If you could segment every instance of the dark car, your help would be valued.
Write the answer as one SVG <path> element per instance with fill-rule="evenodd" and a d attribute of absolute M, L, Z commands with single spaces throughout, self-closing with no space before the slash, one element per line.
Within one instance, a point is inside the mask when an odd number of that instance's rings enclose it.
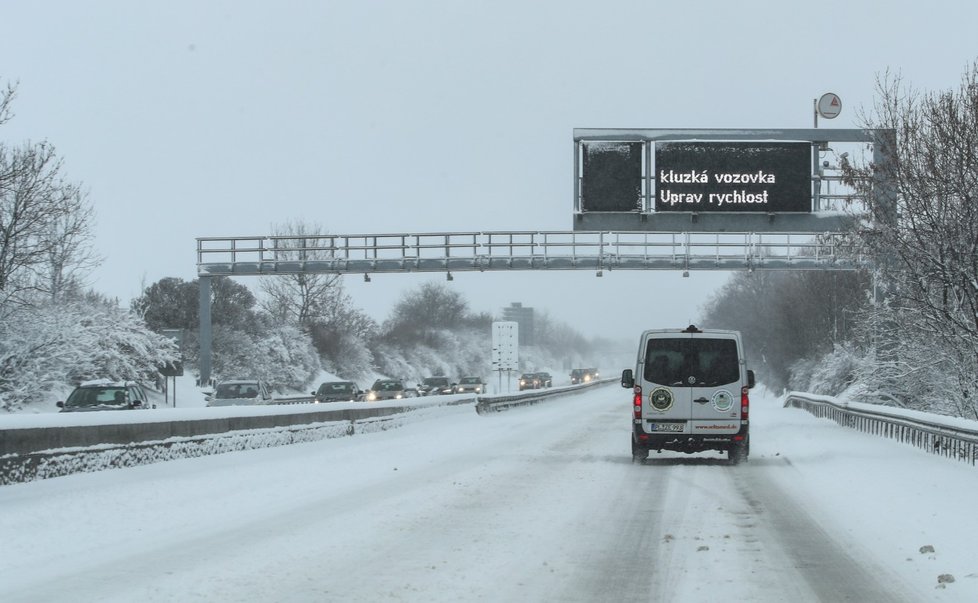
<path fill-rule="evenodd" d="M 541 387 L 541 380 L 537 373 L 522 373 L 519 379 L 519 389 L 520 391 L 532 389 L 537 389 Z"/>
<path fill-rule="evenodd" d="M 150 407 L 145 391 L 138 383 L 131 381 L 116 382 L 105 380 L 85 382 L 76 387 L 65 401 L 57 401 L 57 406 L 61 408 L 61 412 L 71 412 L 109 410 L 122 410 L 145 409 Z"/>
<path fill-rule="evenodd" d="M 550 373 L 546 372 L 541 372 L 536 374 L 540 380 L 541 387 L 552 387 L 552 377 Z"/>
<path fill-rule="evenodd" d="M 365 401 L 393 400 L 402 399 L 409 396 L 402 382 L 398 380 L 386 379 L 381 379 L 375 381 L 371 388 L 366 392 Z"/>
<path fill-rule="evenodd" d="M 578 369 L 573 369 L 570 375 L 572 384 L 580 384 L 589 383 L 594 380 L 597 379 L 598 373 L 597 369 L 589 368 L 580 368 Z"/>
<path fill-rule="evenodd" d="M 430 377 L 423 379 L 422 383 L 418 384 L 417 389 L 420 395 L 424 396 L 431 395 L 455 394 L 455 384 L 450 382 L 448 377 L 438 376 L 436 377 Z"/>
<path fill-rule="evenodd" d="M 348 381 L 323 382 L 316 391 L 311 393 L 315 398 L 314 402 L 319 403 L 343 401 L 358 401 L 362 400 L 365 394 L 355 382 Z"/>
<path fill-rule="evenodd" d="M 470 393 L 481 394 L 486 391 L 486 385 L 484 381 L 481 377 L 469 376 L 461 377 L 456 387 L 456 393 Z"/>

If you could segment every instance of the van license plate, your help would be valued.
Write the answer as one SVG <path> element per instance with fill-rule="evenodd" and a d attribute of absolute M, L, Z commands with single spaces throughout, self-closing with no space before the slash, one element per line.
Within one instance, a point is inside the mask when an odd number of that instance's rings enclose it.
<path fill-rule="evenodd" d="M 648 426 L 650 431 L 668 432 L 684 432 L 684 424 L 680 423 L 652 423 Z"/>

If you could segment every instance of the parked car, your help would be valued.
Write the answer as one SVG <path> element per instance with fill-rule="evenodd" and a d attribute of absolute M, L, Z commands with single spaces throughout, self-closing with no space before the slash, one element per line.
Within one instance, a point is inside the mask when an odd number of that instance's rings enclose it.
<path fill-rule="evenodd" d="M 456 384 L 450 382 L 448 377 L 440 376 L 424 378 L 422 383 L 418 384 L 417 390 L 419 394 L 423 396 L 432 395 L 439 395 L 452 394 L 456 393 L 455 388 Z"/>
<path fill-rule="evenodd" d="M 630 420 L 632 424 L 631 445 L 633 462 L 644 461 L 651 450 L 666 450 L 689 453 L 711 450 L 726 452 L 732 465 L 749 459 L 749 389 L 755 386 L 755 373 L 747 368 L 741 336 L 737 331 L 699 329 L 691 325 L 685 329 L 651 330 L 642 332 L 635 368 L 622 371 L 621 385 L 632 390 L 633 404 Z"/>
<path fill-rule="evenodd" d="M 537 373 L 524 373 L 520 375 L 519 382 L 519 389 L 520 391 L 532 389 L 537 389 L 541 387 L 541 381 Z"/>
<path fill-rule="evenodd" d="M 486 385 L 484 381 L 481 377 L 471 376 L 460 377 L 457 387 L 456 385 L 456 393 L 470 393 L 481 394 L 486 391 Z"/>
<path fill-rule="evenodd" d="M 141 385 L 133 381 L 121 381 L 95 380 L 82 383 L 74 389 L 65 401 L 58 401 L 57 406 L 61 408 L 61 412 L 76 412 L 106 410 L 123 410 L 146 409 L 151 407 L 145 392 Z"/>
<path fill-rule="evenodd" d="M 348 381 L 323 382 L 316 391 L 312 392 L 315 402 L 319 403 L 343 401 L 359 401 L 363 400 L 365 393 L 355 382 Z"/>
<path fill-rule="evenodd" d="M 402 382 L 398 380 L 386 379 L 381 379 L 375 381 L 371 387 L 366 393 L 365 399 L 368 401 L 393 400 L 407 398 L 407 393 Z"/>
<path fill-rule="evenodd" d="M 238 379 L 236 380 L 228 380 L 218 383 L 213 393 L 205 397 L 207 407 L 239 405 L 259 405 L 268 404 L 272 401 L 271 388 L 265 381 L 258 379 Z"/>

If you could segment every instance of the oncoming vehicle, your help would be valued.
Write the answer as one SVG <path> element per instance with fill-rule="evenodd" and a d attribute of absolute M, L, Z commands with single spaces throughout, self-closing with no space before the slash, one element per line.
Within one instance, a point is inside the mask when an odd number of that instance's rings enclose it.
<path fill-rule="evenodd" d="M 633 389 L 633 406 L 631 444 L 633 461 L 643 461 L 651 450 L 690 453 L 712 450 L 726 452 L 732 464 L 749 459 L 749 403 L 748 390 L 755 385 L 754 372 L 747 369 L 739 331 L 701 330 L 692 325 L 685 329 L 648 330 L 642 333 L 635 369 L 624 369 L 621 379 L 622 387 Z"/>
<path fill-rule="evenodd" d="M 579 384 L 588 383 L 597 378 L 598 374 L 597 369 L 584 368 L 572 369 L 570 376 L 571 378 L 571 384 Z"/>
<path fill-rule="evenodd" d="M 238 379 L 236 380 L 228 380 L 220 382 L 213 393 L 205 397 L 207 407 L 241 405 L 259 405 L 268 404 L 272 401 L 271 389 L 265 381 L 250 379 Z"/>
<path fill-rule="evenodd" d="M 552 387 L 552 377 L 550 373 L 546 372 L 540 372 L 536 374 L 540 382 L 540 386 L 545 388 Z"/>
<path fill-rule="evenodd" d="M 358 401 L 362 400 L 365 394 L 355 382 L 348 381 L 323 382 L 316 391 L 312 392 L 315 403 L 319 403 L 345 401 Z"/>
<path fill-rule="evenodd" d="M 432 395 L 443 395 L 455 393 L 455 384 L 450 382 L 449 377 L 439 376 L 424 378 L 417 388 L 419 394 L 423 396 Z"/>
<path fill-rule="evenodd" d="M 531 389 L 537 389 L 541 387 L 541 380 L 537 373 L 524 373 L 520 375 L 519 382 L 519 390 L 521 391 Z"/>
<path fill-rule="evenodd" d="M 485 392 L 486 386 L 484 381 L 481 377 L 469 376 L 461 377 L 456 388 L 456 393 L 471 393 L 480 394 Z"/>
<path fill-rule="evenodd" d="M 86 411 L 146 409 L 151 407 L 149 403 L 145 392 L 139 384 L 133 381 L 122 381 L 97 380 L 84 382 L 74 389 L 65 401 L 58 401 L 57 406 L 61 408 L 61 412 L 81 412 Z"/>
<path fill-rule="evenodd" d="M 381 379 L 376 381 L 367 392 L 365 398 L 368 401 L 391 400 L 404 399 L 407 395 L 403 384 L 400 380 Z"/>

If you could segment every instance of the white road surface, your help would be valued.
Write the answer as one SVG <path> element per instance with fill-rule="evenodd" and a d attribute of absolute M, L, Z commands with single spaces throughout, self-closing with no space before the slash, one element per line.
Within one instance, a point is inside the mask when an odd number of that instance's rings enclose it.
<path fill-rule="evenodd" d="M 973 514 L 978 469 L 846 429 L 798 410 L 783 409 L 774 397 L 754 394 L 751 460 L 732 467 L 719 455 L 654 454 L 646 465 L 632 464 L 629 451 L 629 393 L 608 385 L 575 396 L 488 416 L 478 416 L 471 407 L 448 407 L 394 430 L 305 444 L 199 458 L 0 487 L 0 601 L 406 601 L 825 602 L 978 601 L 978 555 L 971 542 L 978 531 Z M 939 575 L 954 575 L 955 582 L 941 585 Z"/>

